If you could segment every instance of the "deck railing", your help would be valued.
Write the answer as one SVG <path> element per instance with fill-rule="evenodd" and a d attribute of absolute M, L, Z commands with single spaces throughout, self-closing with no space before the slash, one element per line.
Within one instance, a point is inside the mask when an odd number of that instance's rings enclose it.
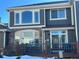
<path fill-rule="evenodd" d="M 75 53 L 76 51 L 76 44 L 74 43 L 68 43 L 64 44 L 52 44 L 52 48 L 50 50 L 51 53 L 55 53 L 56 51 L 56 53 L 61 50 L 65 53 Z"/>
<path fill-rule="evenodd" d="M 7 48 L 6 49 L 6 54 L 9 55 L 19 55 L 17 54 L 22 55 L 26 54 L 31 55 L 37 54 L 41 54 L 46 50 L 42 50 L 42 46 L 41 45 L 31 46 L 30 46 L 26 44 L 20 44 L 22 45 L 18 45 L 14 47 L 10 46 Z M 61 49 L 63 52 L 64 53 L 75 53 L 76 51 L 76 44 L 72 43 L 67 43 L 69 44 L 59 44 L 61 45 L 57 44 L 52 44 L 52 48 L 48 47 L 47 47 L 46 51 L 49 55 L 50 52 L 50 54 L 54 54 L 59 52 Z"/>

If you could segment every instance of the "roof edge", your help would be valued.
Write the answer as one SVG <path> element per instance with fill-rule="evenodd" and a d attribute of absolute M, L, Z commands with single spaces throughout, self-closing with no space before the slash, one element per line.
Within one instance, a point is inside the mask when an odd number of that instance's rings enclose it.
<path fill-rule="evenodd" d="M 23 8 L 32 8 L 30 7 L 34 8 L 32 7 L 37 7 L 41 6 L 42 7 L 51 5 L 49 6 L 53 5 L 52 6 L 54 5 L 55 6 L 59 4 L 70 4 L 70 2 L 68 1 L 59 1 L 57 2 L 49 2 L 39 3 L 27 5 L 19 6 L 11 7 L 7 9 L 7 11 L 12 10 Z"/>

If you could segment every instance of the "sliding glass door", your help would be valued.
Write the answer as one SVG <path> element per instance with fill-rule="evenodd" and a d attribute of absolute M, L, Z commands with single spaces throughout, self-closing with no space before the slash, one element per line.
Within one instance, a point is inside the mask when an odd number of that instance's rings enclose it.
<path fill-rule="evenodd" d="M 67 43 L 68 43 L 67 34 L 67 32 L 62 30 L 60 31 L 50 31 L 50 44 L 52 49 L 53 45 L 55 45 L 59 47 L 59 48 L 62 47 L 62 44 Z"/>

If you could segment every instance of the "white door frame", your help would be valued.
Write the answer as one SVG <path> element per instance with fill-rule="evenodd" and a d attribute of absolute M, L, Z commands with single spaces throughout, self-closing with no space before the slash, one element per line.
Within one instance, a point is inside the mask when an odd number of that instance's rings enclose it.
<path fill-rule="evenodd" d="M 62 31 L 60 30 L 51 30 L 50 32 L 50 48 L 52 48 L 52 33 L 51 32 L 54 31 Z M 65 33 L 64 35 L 66 35 L 65 39 L 65 43 L 68 43 L 68 30 L 62 30 L 66 32 Z M 60 38 L 59 39 L 59 45 L 60 43 Z M 61 35 L 58 36 L 59 38 L 60 36 Z"/>

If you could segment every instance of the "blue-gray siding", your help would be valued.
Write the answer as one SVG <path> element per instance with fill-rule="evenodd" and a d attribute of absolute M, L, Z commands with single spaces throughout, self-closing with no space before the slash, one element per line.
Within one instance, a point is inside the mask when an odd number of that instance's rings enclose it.
<path fill-rule="evenodd" d="M 46 17 L 46 26 L 49 27 L 65 27 L 72 26 L 71 17 L 71 9 L 70 8 L 66 8 L 66 11 L 67 19 L 63 20 L 65 19 L 61 20 L 50 20 L 50 9 L 48 9 L 45 11 L 46 15 L 45 13 Z"/>
<path fill-rule="evenodd" d="M 14 26 L 14 12 L 10 12 L 10 25 L 11 27 Z"/>
<path fill-rule="evenodd" d="M 9 34 L 11 33 L 7 31 L 6 34 L 6 39 L 5 43 L 6 47 L 5 45 L 6 48 L 8 46 L 10 42 L 9 43 L 10 39 L 9 35 L 10 36 Z"/>
<path fill-rule="evenodd" d="M 75 30 L 68 30 L 68 40 L 70 43 L 75 42 L 76 42 L 76 39 Z"/>
<path fill-rule="evenodd" d="M 0 31 L 0 48 L 4 48 L 4 32 Z"/>

